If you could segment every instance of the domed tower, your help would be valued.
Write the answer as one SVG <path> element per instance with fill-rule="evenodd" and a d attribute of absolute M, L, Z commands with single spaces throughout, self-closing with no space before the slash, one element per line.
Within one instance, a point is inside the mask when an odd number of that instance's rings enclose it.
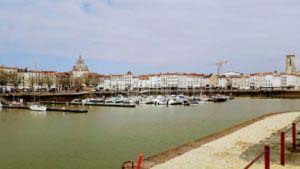
<path fill-rule="evenodd" d="M 287 55 L 286 58 L 286 73 L 287 73 L 291 74 L 296 72 L 296 68 L 295 57 L 296 59 L 295 55 Z"/>
<path fill-rule="evenodd" d="M 74 66 L 73 65 L 72 75 L 75 77 L 81 77 L 90 72 L 89 71 L 89 70 L 85 63 L 85 62 L 82 57 L 83 56 L 79 56 L 79 57 L 76 62 Z"/>

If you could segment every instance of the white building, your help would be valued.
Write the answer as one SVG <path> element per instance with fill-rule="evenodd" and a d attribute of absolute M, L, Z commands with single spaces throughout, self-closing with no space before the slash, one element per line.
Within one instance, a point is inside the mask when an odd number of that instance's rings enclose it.
<path fill-rule="evenodd" d="M 290 74 L 285 73 L 281 74 L 281 87 L 284 88 L 297 88 L 299 87 L 299 83 L 297 83 L 299 76 L 297 76 L 293 74 Z"/>
<path fill-rule="evenodd" d="M 251 87 L 250 88 L 251 84 L 251 79 L 249 75 L 243 75 L 245 76 L 240 75 L 238 76 L 232 76 L 231 79 L 231 87 L 234 89 L 245 90 L 249 90 Z"/>

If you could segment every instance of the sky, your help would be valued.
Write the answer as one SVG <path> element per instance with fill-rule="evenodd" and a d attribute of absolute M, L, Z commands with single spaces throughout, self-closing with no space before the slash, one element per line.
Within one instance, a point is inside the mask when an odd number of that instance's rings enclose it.
<path fill-rule="evenodd" d="M 166 72 L 182 72 L 215 73 L 217 69 L 214 63 L 218 61 L 229 60 L 228 64 L 224 66 L 223 71 L 254 72 L 284 70 L 285 54 L 296 54 L 298 63 L 300 63 L 300 0 L 176 0 L 45 0 L 41 1 L 33 0 L 0 0 L 0 64 L 8 66 L 28 67 L 46 70 L 67 71 L 71 70 L 74 63 L 78 56 L 82 55 L 91 71 L 105 74 L 114 73 L 126 73 L 129 69 L 135 74 L 140 74 Z"/>

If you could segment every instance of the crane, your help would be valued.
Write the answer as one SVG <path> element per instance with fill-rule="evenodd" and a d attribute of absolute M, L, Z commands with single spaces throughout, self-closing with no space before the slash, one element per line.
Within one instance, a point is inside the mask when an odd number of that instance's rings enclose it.
<path fill-rule="evenodd" d="M 226 61 L 219 61 L 214 64 L 217 66 L 217 75 L 221 75 L 220 74 L 224 65 L 228 63 L 230 61 L 224 60 Z"/>

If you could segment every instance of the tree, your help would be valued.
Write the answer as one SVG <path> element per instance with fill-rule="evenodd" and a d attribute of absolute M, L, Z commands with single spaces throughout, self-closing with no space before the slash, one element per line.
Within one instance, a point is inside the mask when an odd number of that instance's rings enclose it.
<path fill-rule="evenodd" d="M 74 81 L 74 86 L 76 90 L 77 91 L 81 91 L 83 89 L 84 79 L 82 78 L 75 78 Z"/>
<path fill-rule="evenodd" d="M 36 83 L 36 78 L 34 77 L 30 77 L 29 82 L 32 89 L 34 92 L 34 88 Z"/>
<path fill-rule="evenodd" d="M 43 76 L 39 75 L 38 76 L 37 80 L 37 84 L 40 88 L 41 87 L 45 84 L 45 78 Z"/>
<path fill-rule="evenodd" d="M 59 85 L 60 87 L 61 85 L 62 90 L 65 90 L 66 88 L 70 88 L 70 77 L 66 75 L 61 75 L 58 77 L 58 81 L 57 81 Z"/>
<path fill-rule="evenodd" d="M 2 85 L 3 86 L 8 84 L 9 82 L 9 77 L 7 73 L 3 71 L 0 71 L 0 85 Z"/>
<path fill-rule="evenodd" d="M 45 79 L 45 84 L 47 85 L 48 89 L 49 90 L 50 90 L 52 83 L 53 85 L 53 81 L 48 75 Z"/>
<path fill-rule="evenodd" d="M 16 89 L 21 83 L 21 78 L 17 75 L 19 74 L 15 73 L 11 75 L 10 76 L 10 81 L 14 86 Z"/>

